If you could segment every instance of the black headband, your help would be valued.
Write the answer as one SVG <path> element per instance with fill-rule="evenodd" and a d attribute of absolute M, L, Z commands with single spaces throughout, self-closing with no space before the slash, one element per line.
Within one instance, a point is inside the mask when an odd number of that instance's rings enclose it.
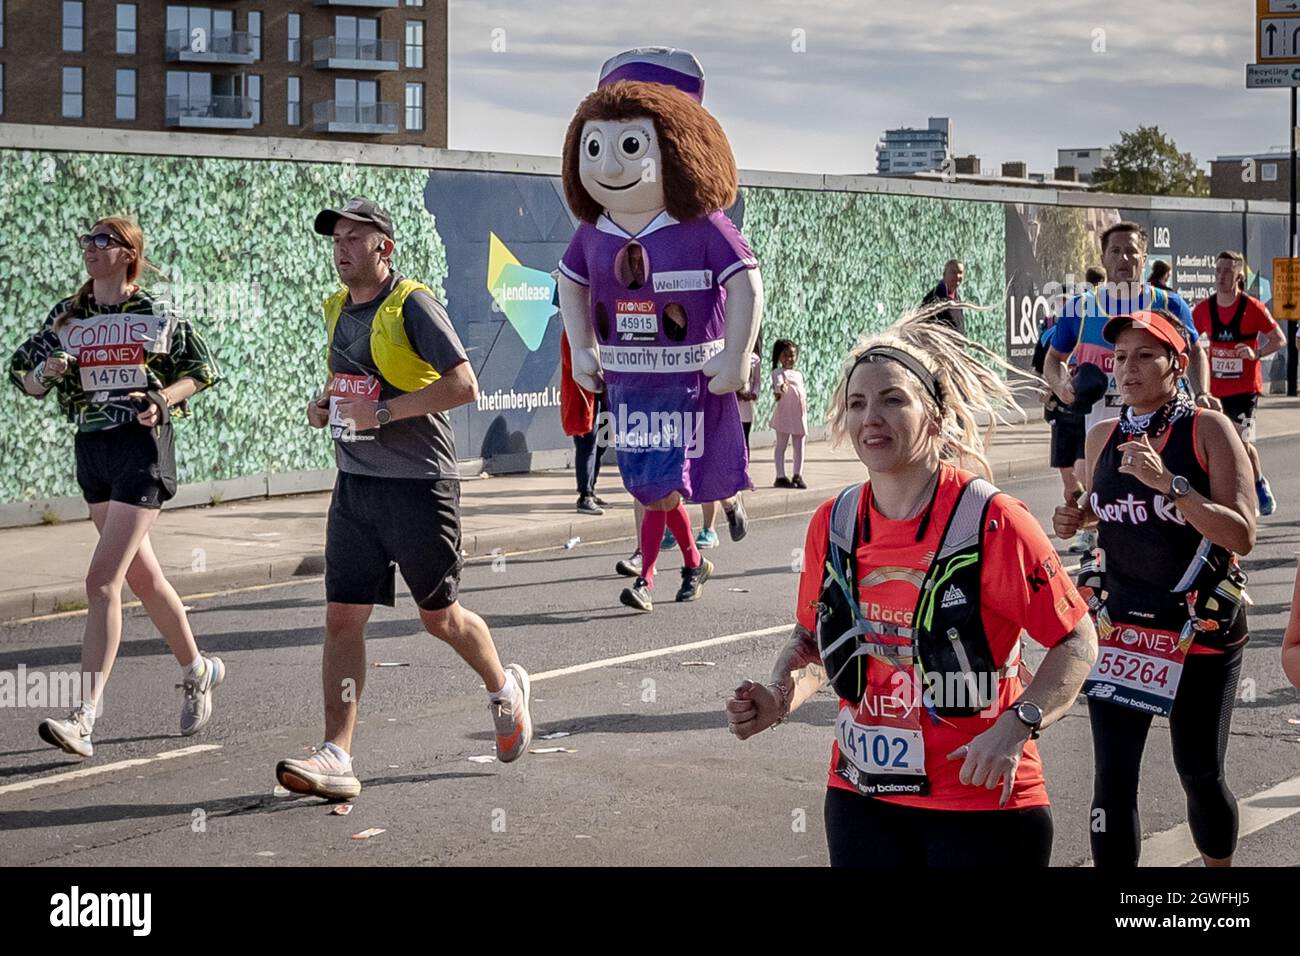
<path fill-rule="evenodd" d="M 866 350 L 858 357 L 846 376 L 845 383 L 846 406 L 847 402 L 849 380 L 856 368 L 864 362 L 873 361 L 877 358 L 885 358 L 904 367 L 920 380 L 939 408 L 943 409 L 942 389 L 934 374 L 910 354 L 902 350 L 887 346 L 875 346 Z"/>

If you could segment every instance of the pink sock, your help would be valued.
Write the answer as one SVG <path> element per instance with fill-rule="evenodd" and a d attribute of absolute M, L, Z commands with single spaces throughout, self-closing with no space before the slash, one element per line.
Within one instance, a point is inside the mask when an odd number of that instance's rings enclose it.
<path fill-rule="evenodd" d="M 650 587 L 653 587 L 655 566 L 660 550 L 667 517 L 665 512 L 646 509 L 641 527 L 640 538 L 642 557 L 642 576 Z"/>
<path fill-rule="evenodd" d="M 695 544 L 689 515 L 684 505 L 680 503 L 676 509 L 665 513 L 667 526 L 671 530 L 679 545 L 683 554 L 685 565 L 690 568 L 698 567 L 701 563 L 701 556 Z"/>

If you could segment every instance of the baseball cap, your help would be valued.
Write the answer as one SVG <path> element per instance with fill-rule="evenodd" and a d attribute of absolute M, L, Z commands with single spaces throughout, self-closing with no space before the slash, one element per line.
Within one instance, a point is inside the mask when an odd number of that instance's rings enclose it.
<path fill-rule="evenodd" d="M 331 237 L 337 221 L 342 218 L 374 225 L 391 239 L 395 238 L 391 218 L 387 211 L 374 202 L 363 197 L 351 198 L 341 209 L 323 209 L 316 217 L 314 223 L 314 232 Z"/>
<path fill-rule="evenodd" d="M 1121 315 L 1111 318 L 1105 325 L 1102 332 L 1103 338 L 1113 345 L 1121 333 L 1131 326 L 1146 331 L 1171 348 L 1178 354 L 1186 354 L 1188 345 L 1187 340 L 1182 331 L 1163 315 L 1150 311 L 1140 311 L 1127 315 Z"/>

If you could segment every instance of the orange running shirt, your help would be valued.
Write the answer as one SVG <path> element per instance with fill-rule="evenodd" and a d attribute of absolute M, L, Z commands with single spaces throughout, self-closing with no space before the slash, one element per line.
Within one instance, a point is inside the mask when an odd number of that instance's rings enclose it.
<path fill-rule="evenodd" d="M 1086 606 L 1041 527 L 1023 503 L 1002 493 L 993 498 L 987 512 L 986 529 L 996 521 L 996 530 L 985 530 L 981 569 L 981 612 L 994 663 L 1004 665 L 1023 629 L 1042 646 L 1051 647 L 1066 637 L 1086 614 Z M 944 464 L 928 528 L 920 543 L 914 540 L 923 517 L 897 522 L 880 515 L 863 494 L 858 518 L 862 526 L 862 508 L 870 507 L 871 542 L 859 543 L 856 551 L 860 605 L 867 618 L 910 627 L 921 584 L 937 551 L 960 490 L 974 475 Z M 963 785 L 959 779 L 962 760 L 949 760 L 947 755 L 990 727 L 996 718 L 974 717 L 941 718 L 937 724 L 924 712 L 921 719 L 930 792 L 924 796 L 887 795 L 875 797 L 893 803 L 931 809 L 968 810 L 1021 809 L 1049 804 L 1036 742 L 1026 742 L 1011 798 L 1003 809 L 998 806 L 1001 790 Z M 833 498 L 819 506 L 807 531 L 796 613 L 798 623 L 815 632 Z M 997 709 L 999 715 L 1019 698 L 1024 688 L 1019 675 L 1000 682 Z M 840 757 L 838 744 L 833 745 L 828 786 L 858 792 L 834 772 Z M 851 706 L 841 698 L 839 707 Z"/>

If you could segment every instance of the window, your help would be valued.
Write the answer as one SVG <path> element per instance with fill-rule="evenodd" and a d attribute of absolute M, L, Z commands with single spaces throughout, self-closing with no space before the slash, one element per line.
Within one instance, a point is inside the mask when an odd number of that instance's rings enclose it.
<path fill-rule="evenodd" d="M 254 125 L 261 125 L 261 75 L 250 75 L 245 78 L 245 87 L 246 95 L 250 101 L 251 113 Z"/>
<path fill-rule="evenodd" d="M 136 3 L 118 3 L 116 10 L 116 53 L 134 55 L 137 51 Z"/>
<path fill-rule="evenodd" d="M 1266 163 L 1261 165 L 1261 180 L 1265 182 L 1276 182 L 1278 179 L 1278 163 Z"/>
<path fill-rule="evenodd" d="M 262 13 L 255 11 L 248 12 L 248 31 L 249 35 L 250 51 L 253 55 L 255 60 L 261 60 L 261 39 Z"/>
<path fill-rule="evenodd" d="M 335 23 L 336 41 L 336 55 L 343 59 L 373 59 L 378 57 L 378 20 L 373 18 L 361 18 L 349 16 L 338 16 Z"/>
<path fill-rule="evenodd" d="M 132 69 L 117 69 L 116 74 L 116 108 L 115 115 L 118 120 L 132 121 L 136 120 L 136 71 Z"/>
<path fill-rule="evenodd" d="M 68 118 L 82 118 L 84 110 L 83 85 L 83 70 L 79 67 L 65 67 L 62 71 L 62 116 Z"/>
<path fill-rule="evenodd" d="M 287 86 L 287 125 L 294 127 L 301 125 L 301 82 L 298 76 L 289 76 Z"/>
<path fill-rule="evenodd" d="M 3 48 L 4 44 L 4 15 L 5 11 L 4 6 L 4 0 L 0 0 L 0 48 Z"/>
<path fill-rule="evenodd" d="M 424 129 L 424 84 L 419 82 L 410 82 L 405 85 L 405 125 L 407 130 L 418 131 Z"/>
<path fill-rule="evenodd" d="M 215 10 L 211 8 L 174 6 L 168 5 L 167 10 L 167 32 L 169 45 L 174 49 L 189 49 L 196 53 L 207 52 L 228 52 L 237 50 L 234 35 L 234 15 L 232 10 Z"/>
<path fill-rule="evenodd" d="M 287 58 L 289 62 L 298 63 L 301 59 L 301 14 L 291 13 L 288 17 L 288 43 Z"/>
<path fill-rule="evenodd" d="M 410 7 L 424 8 L 424 0 L 405 0 L 405 5 Z"/>
<path fill-rule="evenodd" d="M 375 121 L 377 115 L 378 83 L 373 80 L 335 79 L 336 118 L 341 123 L 362 123 Z"/>
<path fill-rule="evenodd" d="M 66 52 L 82 52 L 84 48 L 84 3 L 79 0 L 65 0 L 62 5 L 63 17 L 62 50 Z"/>
<path fill-rule="evenodd" d="M 4 109 L 4 64 L 0 62 L 0 115 L 3 115 Z"/>
<path fill-rule="evenodd" d="M 405 66 L 409 69 L 424 69 L 424 23 L 420 21 L 407 21 L 405 28 Z"/>

